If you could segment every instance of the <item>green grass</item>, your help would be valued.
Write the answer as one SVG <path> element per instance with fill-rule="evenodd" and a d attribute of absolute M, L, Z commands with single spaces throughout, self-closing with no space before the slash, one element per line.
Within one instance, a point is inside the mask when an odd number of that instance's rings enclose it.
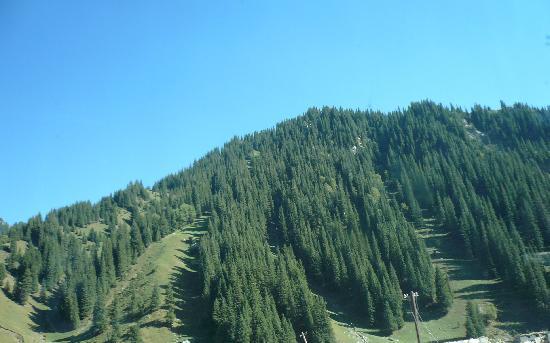
<path fill-rule="evenodd" d="M 177 268 L 189 269 L 183 260 L 187 256 L 184 252 L 188 248 L 186 241 L 190 234 L 178 230 L 164 238 L 159 244 L 148 251 L 146 258 L 149 269 L 154 268 L 149 281 L 148 279 L 149 288 L 156 281 L 161 288 L 165 289 L 171 281 L 171 276 Z M 141 328 L 142 334 L 147 341 L 154 342 L 167 342 L 174 340 L 174 333 L 168 327 L 159 325 L 163 325 L 164 311 L 162 310 L 154 314 Z"/>
<path fill-rule="evenodd" d="M 120 297 L 124 306 L 128 305 L 128 286 L 135 285 L 146 297 L 150 294 L 155 283 L 164 291 L 169 284 L 176 290 L 177 316 L 180 321 L 176 328 L 169 328 L 164 324 L 165 309 L 160 309 L 141 318 L 127 318 L 123 325 L 123 332 L 136 322 L 140 325 L 143 338 L 147 342 L 172 342 L 176 337 L 183 338 L 201 337 L 202 333 L 198 330 L 195 315 L 198 296 L 198 276 L 193 256 L 188 255 L 188 238 L 196 238 L 205 233 L 207 217 L 203 216 L 190 225 L 165 237 L 161 241 L 151 244 L 113 289 L 107 299 L 108 305 L 115 296 Z M 49 307 L 32 299 L 24 306 L 15 303 L 0 290 L 0 342 L 19 342 L 18 335 L 26 342 L 53 341 L 61 342 L 66 341 L 101 342 L 107 337 L 91 337 L 89 330 L 91 325 L 90 321 L 84 321 L 78 330 L 66 330 L 61 320 L 49 316 Z M 86 237 L 92 229 L 103 233 L 108 226 L 98 221 L 76 230 L 76 234 L 81 237 Z M 118 222 L 124 222 L 130 218 L 130 213 L 124 209 L 118 209 Z M 18 252 L 23 254 L 27 247 L 26 241 L 17 241 Z M 8 254 L 3 249 L 0 253 L 0 259 L 4 261 Z M 5 281 L 14 284 L 12 276 L 8 276 Z M 152 199 L 158 198 L 159 194 L 151 192 Z"/>
<path fill-rule="evenodd" d="M 33 331 L 35 326 L 30 317 L 35 313 L 34 307 L 43 307 L 32 299 L 24 307 L 14 302 L 5 295 L 3 291 L 0 291 L 0 342 L 18 342 L 17 335 L 21 335 L 25 342 L 37 342 L 41 341 L 41 335 Z"/>
<path fill-rule="evenodd" d="M 193 265 L 194 257 L 189 255 L 189 248 L 188 239 L 198 237 L 204 233 L 206 217 L 201 217 L 193 224 L 164 238 L 157 246 L 150 249 L 143 255 L 149 270 L 149 286 L 156 282 L 164 290 L 170 283 L 175 291 L 177 305 L 176 309 L 178 321 L 178 325 L 171 329 L 164 325 L 164 310 L 157 311 L 148 317 L 142 325 L 141 332 L 145 341 L 156 342 L 168 342 L 173 340 L 176 336 L 182 339 L 198 338 L 195 322 L 193 316 L 195 312 L 193 300 L 197 298 L 197 275 Z M 199 331 L 198 336 L 202 336 Z"/>
<path fill-rule="evenodd" d="M 85 226 L 84 228 L 77 229 L 78 236 L 79 235 L 83 237 L 87 237 L 89 233 L 93 230 L 97 233 L 101 233 L 105 231 L 108 227 L 106 224 L 98 222 L 94 222 Z"/>
<path fill-rule="evenodd" d="M 112 302 L 114 296 L 118 297 L 124 308 L 128 306 L 129 295 L 127 290 L 134 285 L 145 297 L 149 296 L 155 283 L 164 291 L 170 283 L 174 287 L 177 304 L 177 316 L 180 321 L 176 328 L 169 328 L 166 324 L 164 318 L 166 312 L 163 308 L 139 318 L 127 318 L 123 320 L 122 331 L 126 332 L 130 326 L 137 323 L 140 327 L 140 332 L 145 342 L 173 342 L 176 337 L 183 338 L 196 338 L 192 318 L 194 309 L 187 310 L 185 299 L 190 290 L 183 287 L 182 273 L 191 280 L 196 275 L 196 271 L 189 265 L 193 263 L 194 258 L 187 253 L 189 246 L 187 239 L 191 237 L 197 237 L 204 233 L 206 217 L 201 217 L 194 224 L 170 234 L 158 242 L 152 243 L 129 270 L 123 279 L 118 281 L 107 300 L 108 305 Z M 56 332 L 45 334 L 48 340 L 61 342 L 75 340 L 86 342 L 102 342 L 107 338 L 105 334 L 95 337 L 89 337 L 88 333 L 89 325 L 83 325 L 79 330 L 64 332 Z"/>

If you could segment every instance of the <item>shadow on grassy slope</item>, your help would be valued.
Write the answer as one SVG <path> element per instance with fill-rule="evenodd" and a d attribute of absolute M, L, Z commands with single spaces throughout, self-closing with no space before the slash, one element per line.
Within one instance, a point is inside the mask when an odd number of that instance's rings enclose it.
<path fill-rule="evenodd" d="M 171 278 L 171 282 L 176 298 L 176 317 L 181 321 L 182 325 L 173 330 L 179 335 L 193 339 L 193 342 L 207 342 L 211 328 L 201 294 L 201 283 L 200 276 L 198 272 L 198 261 L 190 252 L 192 245 L 181 245 L 186 247 L 186 250 L 178 249 L 181 254 L 177 257 L 186 267 L 175 266 Z M 207 221 L 203 218 L 193 226 L 186 231 L 194 241 L 206 232 L 204 230 Z"/>

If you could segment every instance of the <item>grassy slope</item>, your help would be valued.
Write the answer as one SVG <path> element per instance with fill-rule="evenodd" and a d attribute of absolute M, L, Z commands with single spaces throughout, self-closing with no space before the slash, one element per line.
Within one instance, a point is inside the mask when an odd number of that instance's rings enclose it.
<path fill-rule="evenodd" d="M 189 266 L 194 258 L 188 255 L 189 244 L 187 242 L 188 238 L 197 236 L 203 233 L 202 225 L 205 218 L 194 225 L 186 228 L 185 230 L 176 232 L 164 238 L 156 251 L 151 253 L 149 259 L 149 266 L 153 267 L 150 278 L 156 282 L 164 289 L 171 283 L 176 291 L 177 311 L 177 315 L 180 320 L 178 327 L 171 330 L 168 327 L 157 325 L 163 322 L 164 311 L 158 311 L 144 320 L 141 331 L 143 337 L 146 342 L 166 342 L 173 341 L 175 331 L 180 338 L 192 338 L 188 329 L 190 317 L 185 316 L 186 311 L 183 311 L 185 294 L 188 290 L 181 286 L 181 273 L 192 274 L 197 272 Z"/>
<path fill-rule="evenodd" d="M 172 283 L 174 288 L 178 288 L 175 293 L 178 304 L 177 315 L 181 321 L 177 327 L 170 329 L 164 322 L 165 310 L 161 309 L 140 318 L 128 318 L 123 321 L 122 330 L 127 331 L 132 324 L 139 323 L 142 336 L 145 342 L 172 342 L 177 336 L 181 338 L 192 338 L 191 334 L 195 333 L 190 326 L 189 312 L 183 309 L 186 289 L 179 289 L 181 273 L 197 273 L 187 265 L 195 259 L 187 254 L 189 246 L 186 240 L 190 237 L 197 237 L 204 233 L 205 216 L 197 220 L 195 224 L 168 235 L 158 242 L 152 243 L 140 257 L 127 273 L 125 278 L 119 281 L 114 289 L 108 302 L 112 302 L 112 296 L 117 296 L 125 307 L 128 306 L 128 298 L 127 290 L 132 283 L 146 296 L 149 296 L 156 282 L 164 291 L 168 284 Z M 63 333 L 56 332 L 45 335 L 49 341 L 70 341 L 76 339 L 87 342 L 103 342 L 107 336 L 90 337 L 85 333 L 89 327 L 84 326 L 80 330 Z M 177 298 L 183 293 L 182 298 Z"/>
<path fill-rule="evenodd" d="M 43 341 L 41 335 L 33 331 L 35 325 L 31 319 L 32 315 L 35 313 L 34 308 L 43 306 L 31 299 L 27 305 L 22 306 L 14 302 L 5 295 L 3 291 L 0 291 L 0 342 L 19 342 L 18 335 L 26 342 L 39 342 Z"/>
<path fill-rule="evenodd" d="M 181 299 L 176 298 L 178 305 L 177 312 L 178 318 L 182 319 L 178 327 L 170 329 L 164 324 L 165 309 L 161 309 L 142 318 L 128 318 L 122 329 L 126 329 L 136 321 L 140 323 L 142 336 L 146 342 L 164 342 L 172 341 L 175 337 L 174 331 L 181 337 L 191 338 L 191 334 L 198 335 L 192 324 L 193 320 L 189 319 L 194 312 L 187 309 L 186 303 L 192 304 L 190 297 L 195 298 L 196 287 L 192 284 L 196 278 L 196 272 L 187 265 L 193 262 L 193 258 L 186 253 L 189 247 L 187 241 L 188 237 L 197 237 L 204 233 L 206 221 L 206 217 L 201 217 L 194 224 L 173 233 L 165 237 L 159 242 L 153 243 L 136 262 L 131 268 L 124 279 L 119 281 L 112 292 L 110 300 L 115 296 L 121 297 L 125 306 L 126 290 L 131 283 L 135 283 L 140 291 L 146 296 L 150 294 L 155 282 L 164 290 L 168 284 L 172 283 L 177 290 L 176 295 L 183 294 Z M 45 331 L 44 336 L 47 341 L 69 341 L 73 340 L 93 342 L 102 341 L 104 337 L 92 337 L 87 333 L 91 323 L 86 322 L 77 330 L 67 331 L 58 327 L 55 318 L 47 318 L 39 313 L 47 313 L 48 307 L 32 299 L 25 307 L 13 302 L 0 290 L 0 342 L 19 342 L 20 338 L 27 342 L 40 342 L 44 337 L 36 331 Z M 105 231 L 106 225 L 101 223 L 92 223 L 83 228 L 78 228 L 74 231 L 77 236 L 84 237 L 93 229 L 100 232 Z M 129 213 L 123 209 L 119 209 L 119 221 L 129 220 Z M 20 252 L 24 252 L 26 245 L 22 241 L 17 244 Z M 181 282 L 184 274 L 188 281 Z M 5 259 L 4 252 L 0 258 Z"/>

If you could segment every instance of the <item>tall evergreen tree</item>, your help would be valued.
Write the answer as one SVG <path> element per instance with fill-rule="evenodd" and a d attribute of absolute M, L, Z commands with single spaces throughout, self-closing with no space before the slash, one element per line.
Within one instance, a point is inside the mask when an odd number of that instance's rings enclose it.
<path fill-rule="evenodd" d="M 157 283 L 155 283 L 152 292 L 150 302 L 150 311 L 154 311 L 160 308 L 161 304 L 160 291 L 160 289 Z"/>
<path fill-rule="evenodd" d="M 105 305 L 103 300 L 98 299 L 94 307 L 93 318 L 93 329 L 96 334 L 100 334 L 106 332 L 109 322 L 109 314 L 105 309 Z"/>
<path fill-rule="evenodd" d="M 440 307 L 442 309 L 447 312 L 453 302 L 453 297 L 451 289 L 449 284 L 449 280 L 446 272 L 439 267 L 436 267 L 435 279 L 436 299 L 437 303 Z"/>
<path fill-rule="evenodd" d="M 138 325 L 133 325 L 130 327 L 129 338 L 130 342 L 133 343 L 143 343 L 143 340 L 141 336 L 140 330 Z"/>
<path fill-rule="evenodd" d="M 468 301 L 466 308 L 466 332 L 467 337 L 476 338 L 480 337 L 485 335 L 485 324 L 481 315 L 478 308 L 478 304 Z"/>
<path fill-rule="evenodd" d="M 16 281 L 15 291 L 17 299 L 21 304 L 26 304 L 28 298 L 32 291 L 33 287 L 33 279 L 32 274 L 30 268 L 25 268 L 23 273 L 21 277 Z"/>
<path fill-rule="evenodd" d="M 0 288 L 3 284 L 3 282 L 6 276 L 6 270 L 5 266 L 3 262 L 0 262 Z"/>

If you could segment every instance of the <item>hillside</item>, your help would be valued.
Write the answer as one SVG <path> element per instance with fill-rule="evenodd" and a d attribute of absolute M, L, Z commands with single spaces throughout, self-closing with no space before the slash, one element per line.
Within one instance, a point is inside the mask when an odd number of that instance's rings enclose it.
<path fill-rule="evenodd" d="M 425 101 L 392 113 L 354 111 L 331 108 L 315 109 L 270 129 L 231 140 L 223 148 L 213 150 L 189 168 L 160 180 L 150 190 L 137 181 L 94 204 L 83 202 L 11 226 L 1 235 L 0 268 L 5 265 L 4 293 L 0 294 L 0 326 L 13 340 L 120 341 L 167 341 L 177 338 L 211 342 L 296 342 L 304 332 L 309 342 L 410 341 L 416 339 L 408 302 L 402 294 L 416 291 L 424 341 L 438 341 L 485 334 L 506 339 L 517 333 L 548 328 L 550 271 L 546 257 L 550 249 L 550 110 L 517 105 L 495 109 L 476 107 L 468 111 Z"/>

